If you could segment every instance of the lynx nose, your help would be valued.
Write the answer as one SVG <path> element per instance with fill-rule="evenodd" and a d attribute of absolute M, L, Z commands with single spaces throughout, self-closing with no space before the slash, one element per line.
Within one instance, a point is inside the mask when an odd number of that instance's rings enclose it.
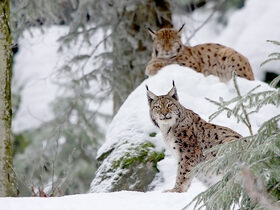
<path fill-rule="evenodd" d="M 170 51 L 166 51 L 163 53 L 167 56 L 170 56 L 171 54 L 171 52 Z"/>
<path fill-rule="evenodd" d="M 162 52 L 162 57 L 165 58 L 171 58 L 175 55 L 174 54 L 172 51 L 169 50 L 167 51 L 168 50 Z"/>
<path fill-rule="evenodd" d="M 162 121 L 163 120 L 167 119 L 171 119 L 171 117 L 170 113 L 163 113 L 161 116 Z"/>

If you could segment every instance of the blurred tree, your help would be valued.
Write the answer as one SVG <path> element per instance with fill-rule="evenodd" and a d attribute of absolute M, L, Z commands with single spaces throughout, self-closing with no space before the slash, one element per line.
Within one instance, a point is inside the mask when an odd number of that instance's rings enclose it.
<path fill-rule="evenodd" d="M 142 1 L 139 0 L 135 1 L 131 0 L 127 1 L 117 1 L 119 2 L 108 1 L 80 2 L 79 7 L 73 15 L 73 21 L 70 25 L 70 31 L 68 35 L 61 38 L 62 43 L 66 44 L 77 39 L 78 35 L 82 34 L 84 41 L 91 43 L 90 39 L 94 33 L 99 33 L 98 29 L 104 30 L 104 39 L 96 45 L 97 49 L 100 45 L 108 47 L 103 54 L 96 54 L 96 48 L 91 52 L 83 56 L 77 55 L 78 60 L 84 59 L 86 63 L 90 58 L 92 63 L 99 63 L 90 71 L 74 81 L 87 84 L 94 78 L 107 85 L 108 91 L 105 96 L 112 95 L 113 99 L 113 113 L 115 114 L 131 91 L 141 83 L 144 79 L 144 72 L 145 66 L 151 54 L 151 40 L 145 27 L 149 26 L 155 28 L 168 27 L 172 27 L 171 14 L 171 6 L 167 0 L 163 1 L 148 0 Z M 64 67 L 70 69 L 69 64 Z"/>
<path fill-rule="evenodd" d="M 11 120 L 12 116 L 11 107 L 11 68 L 12 54 L 11 50 L 12 48 L 11 35 L 9 23 L 10 10 L 9 9 L 9 0 L 0 1 L 0 60 L 1 60 L 0 65 L 0 196 L 13 196 L 17 195 L 17 192 L 15 178 L 12 168 L 12 164 L 11 137 Z"/>
<path fill-rule="evenodd" d="M 139 1 L 134 7 L 123 5 L 123 9 L 117 13 L 118 19 L 122 18 L 112 37 L 113 48 L 112 49 L 113 60 L 112 65 L 112 69 L 104 69 L 107 74 L 111 76 L 110 82 L 110 86 L 115 88 L 112 89 L 114 106 L 113 110 L 115 114 L 130 92 L 136 88 L 144 79 L 144 70 L 147 62 L 151 54 L 152 45 L 151 40 L 148 36 L 146 26 L 153 27 L 153 28 L 172 27 L 170 6 L 168 1 L 161 1 L 147 0 L 145 1 Z"/>
<path fill-rule="evenodd" d="M 104 137 L 104 130 L 100 126 L 104 120 L 108 120 L 110 116 L 106 113 L 91 107 L 101 107 L 113 97 L 115 114 L 130 92 L 144 80 L 144 70 L 151 53 L 151 40 L 146 30 L 146 25 L 156 29 L 164 26 L 171 27 L 171 11 L 168 1 L 141 0 L 133 1 L 92 1 L 88 0 L 78 1 L 67 1 L 63 0 L 46 2 L 42 0 L 30 1 L 24 1 L 12 0 L 12 7 L 13 19 L 12 26 L 15 43 L 24 31 L 34 27 L 43 28 L 55 24 L 67 24 L 69 28 L 68 35 L 59 38 L 62 51 L 78 45 L 91 50 L 86 54 L 79 53 L 65 64 L 58 73 L 61 89 L 65 91 L 65 95 L 57 99 L 53 104 L 54 120 L 44 123 L 38 128 L 15 135 L 15 142 L 18 147 L 18 151 L 15 158 L 15 170 L 19 173 L 24 172 L 24 176 L 20 177 L 20 191 L 22 195 L 31 195 L 31 186 L 38 187 L 48 195 L 59 194 L 59 190 L 63 194 L 81 193 L 87 191 L 96 169 L 95 161 L 96 153 Z M 104 35 L 101 41 L 97 42 L 96 36 Z M 98 48 L 104 48 L 99 53 Z M 34 155 L 34 150 L 38 151 Z"/>

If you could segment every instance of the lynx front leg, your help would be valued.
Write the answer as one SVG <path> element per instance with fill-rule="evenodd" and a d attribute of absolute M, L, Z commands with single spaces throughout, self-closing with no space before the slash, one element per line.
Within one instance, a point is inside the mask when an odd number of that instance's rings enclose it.
<path fill-rule="evenodd" d="M 193 176 L 191 173 L 191 169 L 194 167 L 192 167 L 190 162 L 189 161 L 189 157 L 187 156 L 183 157 L 181 157 L 178 163 L 177 174 L 176 178 L 176 182 L 174 188 L 163 192 L 182 192 L 187 191 L 191 183 Z"/>
<path fill-rule="evenodd" d="M 146 67 L 145 74 L 149 76 L 155 75 L 161 68 L 172 63 L 171 61 L 163 59 L 154 59 L 150 60 Z"/>

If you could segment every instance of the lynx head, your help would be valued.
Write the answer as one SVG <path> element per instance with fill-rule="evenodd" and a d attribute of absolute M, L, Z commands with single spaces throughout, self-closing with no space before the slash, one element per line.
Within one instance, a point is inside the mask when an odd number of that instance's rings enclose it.
<path fill-rule="evenodd" d="M 147 95 L 148 101 L 150 108 L 150 115 L 153 122 L 156 126 L 161 127 L 166 125 L 168 126 L 172 126 L 176 123 L 180 116 L 181 110 L 181 106 L 178 101 L 178 97 L 175 85 L 173 80 L 173 86 L 171 90 L 165 95 L 157 96 L 148 89 L 148 86 L 146 86 L 147 90 Z"/>
<path fill-rule="evenodd" d="M 181 36 L 181 32 L 184 26 L 183 24 L 182 27 L 178 30 L 177 30 L 170 28 L 163 28 L 155 32 L 152 29 L 148 28 L 149 32 L 151 35 L 153 39 L 153 57 L 167 59 L 175 57 L 180 51 L 182 47 Z"/>

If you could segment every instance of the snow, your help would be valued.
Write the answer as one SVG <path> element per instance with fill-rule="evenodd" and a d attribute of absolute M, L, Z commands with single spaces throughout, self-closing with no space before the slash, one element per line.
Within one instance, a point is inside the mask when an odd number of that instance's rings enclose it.
<path fill-rule="evenodd" d="M 153 141 L 158 147 L 164 147 L 163 142 L 158 130 L 152 124 L 149 118 L 145 85 L 147 84 L 152 92 L 158 95 L 167 93 L 172 88 L 172 80 L 174 80 L 177 88 L 180 102 L 188 108 L 198 112 L 205 120 L 217 108 L 205 100 L 205 97 L 217 99 L 218 95 L 228 99 L 236 95 L 231 81 L 228 84 L 220 83 L 216 77 L 212 76 L 206 77 L 190 69 L 176 65 L 170 65 L 161 70 L 157 75 L 146 80 L 134 91 L 130 94 L 111 124 L 108 130 L 106 142 L 100 150 L 99 153 L 107 150 L 112 144 L 128 135 L 132 137 L 139 135 L 146 135 L 150 132 L 157 132 L 158 134 Z M 200 182 L 194 179 L 188 192 L 184 193 L 161 193 L 161 190 L 171 188 L 175 180 L 175 164 L 172 156 L 168 156 L 158 164 L 163 183 L 157 183 L 159 184 L 155 191 L 146 193 L 134 192 L 94 193 L 83 195 L 76 195 L 53 198 L 0 198 L 0 205 L 2 210 L 14 210 L 19 209 L 23 210 L 36 209 L 39 207 L 43 210 L 62 209 L 80 210 L 92 208 L 97 209 L 120 209 L 124 210 L 129 209 L 143 209 L 147 210 L 152 209 L 181 209 L 196 195 L 206 189 Z M 259 127 L 261 122 L 275 115 L 280 113 L 280 110 L 268 105 L 265 109 L 261 109 L 259 113 L 252 115 L 251 119 L 253 130 L 256 131 Z M 248 134 L 246 127 L 223 115 L 215 119 L 215 123 L 230 127 L 244 135 Z M 266 84 L 259 81 L 249 81 L 242 78 L 238 78 L 238 83 L 243 94 L 255 86 L 260 85 L 259 91 L 272 89 Z"/>
<path fill-rule="evenodd" d="M 149 117 L 145 85 L 147 84 L 150 90 L 156 94 L 165 94 L 172 88 L 172 79 L 176 84 L 180 101 L 183 105 L 199 114 L 205 120 L 217 109 L 214 105 L 206 101 L 205 97 L 216 100 L 221 96 L 228 100 L 236 95 L 231 81 L 227 84 L 221 83 L 213 76 L 205 77 L 189 69 L 175 65 L 171 65 L 163 69 L 159 74 L 144 81 L 128 98 L 110 125 L 106 137 L 106 141 L 99 151 L 99 155 L 109 149 L 113 144 L 126 139 L 141 140 L 146 139 L 152 141 L 158 150 L 162 150 L 164 146 L 160 132 L 151 122 Z M 53 81 L 53 76 L 59 65 L 61 60 L 66 58 L 57 52 L 58 45 L 57 37 L 68 32 L 66 28 L 56 26 L 45 30 L 44 36 L 38 31 L 33 31 L 33 36 L 26 34 L 20 41 L 20 51 L 15 59 L 13 89 L 21 89 L 22 101 L 20 109 L 13 122 L 13 130 L 17 132 L 39 126 L 44 121 L 50 120 L 53 116 L 49 104 L 61 93 L 58 87 Z M 136 192 L 94 193 L 83 195 L 76 195 L 53 198 L 0 198 L 0 210 L 31 210 L 39 208 L 43 210 L 61 209 L 74 210 L 93 209 L 146 209 L 180 209 L 205 188 L 198 180 L 194 179 L 188 193 L 161 193 L 162 190 L 171 188 L 175 181 L 176 165 L 170 153 L 166 151 L 167 156 L 164 160 L 160 161 L 158 167 L 160 172 L 155 182 L 157 186 L 153 192 L 144 193 Z M 206 42 L 218 42 L 235 49 L 248 57 L 257 79 L 263 79 L 265 68 L 280 73 L 280 62 L 273 62 L 261 68 L 258 66 L 264 61 L 269 53 L 280 50 L 265 40 L 279 40 L 280 31 L 277 27 L 280 23 L 280 0 L 270 0 L 269 4 L 262 0 L 247 0 L 244 8 L 233 13 L 230 17 L 229 22 L 224 30 L 214 29 L 213 22 L 197 33 L 191 44 L 196 44 Z M 257 114 L 250 116 L 254 133 L 260 127 L 261 123 L 273 116 L 280 113 L 280 110 L 270 106 L 266 106 Z M 229 127 L 243 135 L 248 135 L 248 129 L 242 124 L 237 124 L 234 119 L 228 119 L 225 115 L 221 115 L 212 122 Z M 259 81 L 249 81 L 239 78 L 238 83 L 243 94 L 260 84 L 258 91 L 271 89 L 269 86 Z M 149 133 L 156 132 L 156 137 L 150 138 Z"/>
<path fill-rule="evenodd" d="M 57 97 L 58 86 L 54 84 L 52 76 L 55 73 L 59 66 L 57 64 L 59 56 L 57 50 L 58 46 L 57 37 L 65 35 L 67 31 L 66 28 L 58 27 L 53 27 L 44 31 L 44 35 L 40 30 L 36 29 L 32 30 L 32 34 L 28 32 L 24 32 L 24 37 L 19 42 L 19 51 L 14 60 L 13 73 L 14 74 L 13 81 L 13 90 L 19 90 L 22 97 L 22 100 L 18 112 L 13 121 L 13 131 L 18 132 L 39 126 L 43 122 L 49 121 L 53 117 L 49 105 Z"/>
<path fill-rule="evenodd" d="M 0 202 L 1 210 L 29 210 L 33 209 L 48 210 L 86 210 L 90 209 L 99 210 L 137 210 L 153 210 L 157 209 L 166 210 L 181 210 L 193 198 L 195 193 L 169 193 L 151 192 L 145 193 L 135 192 L 121 191 L 123 192 L 107 193 L 101 193 L 81 195 L 74 195 L 61 197 L 49 198 L 0 198 Z M 187 209 L 193 209 L 192 207 Z"/>

